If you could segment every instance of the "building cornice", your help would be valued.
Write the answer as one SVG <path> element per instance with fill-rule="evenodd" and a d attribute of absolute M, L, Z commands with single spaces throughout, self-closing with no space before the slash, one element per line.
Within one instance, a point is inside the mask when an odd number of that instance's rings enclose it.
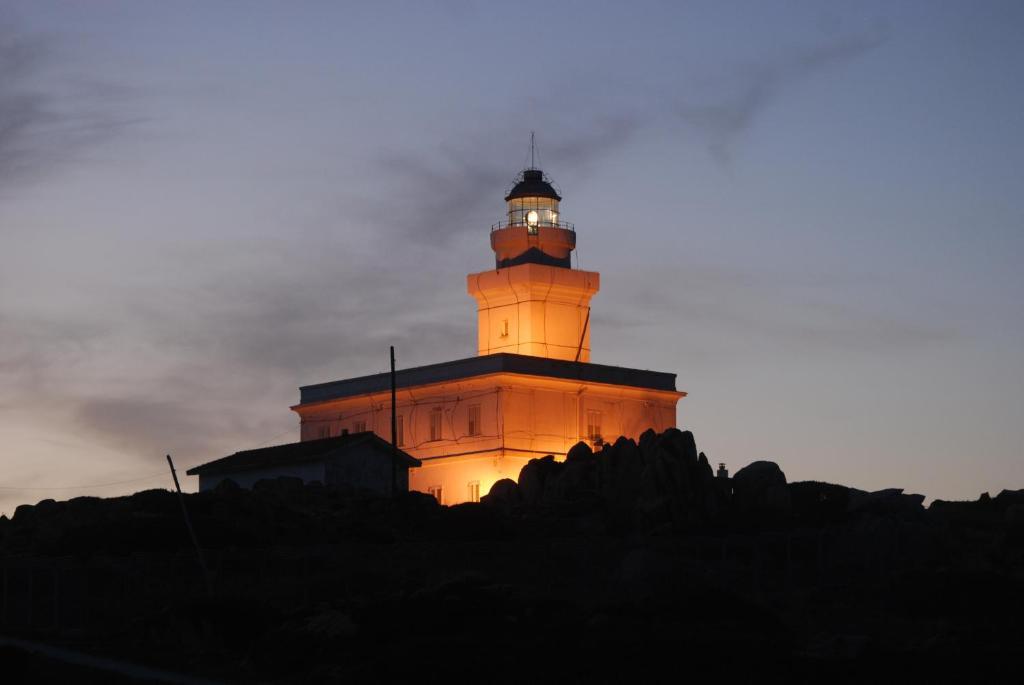
<path fill-rule="evenodd" d="M 516 379 L 527 378 L 560 386 L 571 385 L 597 386 L 609 392 L 652 393 L 678 399 L 687 395 L 675 388 L 676 374 L 508 353 L 499 353 L 401 370 L 396 373 L 396 388 L 400 390 L 424 389 L 464 381 L 488 379 L 514 383 Z M 291 408 L 296 411 L 352 397 L 371 396 L 390 392 L 390 373 L 371 375 L 300 387 L 300 402 Z"/>

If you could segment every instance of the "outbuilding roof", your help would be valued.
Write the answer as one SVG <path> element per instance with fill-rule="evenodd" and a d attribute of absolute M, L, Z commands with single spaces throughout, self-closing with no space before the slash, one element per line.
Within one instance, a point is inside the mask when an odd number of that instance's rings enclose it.
<path fill-rule="evenodd" d="M 371 431 L 347 433 L 340 436 L 285 444 L 237 452 L 231 455 L 189 469 L 186 473 L 190 475 L 212 475 L 259 469 L 276 466 L 317 461 L 325 458 L 338 456 L 343 458 L 357 448 L 369 448 L 380 454 L 384 458 L 390 458 L 394 453 L 392 445 Z M 397 450 L 399 464 L 408 467 L 417 467 L 421 465 L 420 461 L 401 450 Z"/>

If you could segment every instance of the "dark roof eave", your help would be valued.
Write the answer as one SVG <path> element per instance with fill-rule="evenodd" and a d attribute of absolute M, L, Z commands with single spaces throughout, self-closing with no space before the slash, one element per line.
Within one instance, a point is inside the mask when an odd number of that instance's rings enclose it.
<path fill-rule="evenodd" d="M 394 455 L 392 445 L 370 431 L 316 440 L 312 440 L 241 451 L 191 468 L 186 471 L 186 475 L 213 475 L 241 472 L 292 464 L 304 464 L 317 461 L 345 451 L 368 441 L 374 443 L 377 451 L 387 456 Z M 423 463 L 402 450 L 397 450 L 397 456 L 407 467 L 419 467 Z"/>
<path fill-rule="evenodd" d="M 509 373 L 624 386 L 642 389 L 676 393 L 675 374 L 580 362 L 506 353 L 500 353 L 405 369 L 396 372 L 396 386 L 402 388 L 466 379 L 498 373 Z M 293 408 L 308 404 L 389 390 L 390 384 L 390 373 L 375 374 L 300 387 L 300 403 Z"/>

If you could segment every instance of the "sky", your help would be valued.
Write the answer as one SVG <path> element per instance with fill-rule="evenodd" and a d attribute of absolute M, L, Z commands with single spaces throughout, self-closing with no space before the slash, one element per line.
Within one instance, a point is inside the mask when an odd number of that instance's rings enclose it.
<path fill-rule="evenodd" d="M 387 370 L 392 343 L 401 368 L 475 355 L 475 304 L 465 291 L 465 274 L 490 268 L 489 225 L 503 218 L 505 192 L 529 158 L 529 132 L 536 131 L 539 163 L 562 191 L 562 216 L 576 225 L 579 267 L 601 272 L 603 290 L 592 300 L 592 362 L 678 373 L 679 426 L 693 431 L 700 449 L 733 471 L 759 458 L 778 462 L 790 480 L 824 480 L 870 490 L 896 486 L 934 498 L 967 499 L 1024 485 L 1024 132 L 1024 3 L 981 0 L 966 2 L 193 2 L 5 0 L 0 7 L 0 508 L 9 516 L 18 504 L 171 486 L 163 455 L 171 453 L 180 470 L 244 449 L 298 439 L 298 386 Z"/>

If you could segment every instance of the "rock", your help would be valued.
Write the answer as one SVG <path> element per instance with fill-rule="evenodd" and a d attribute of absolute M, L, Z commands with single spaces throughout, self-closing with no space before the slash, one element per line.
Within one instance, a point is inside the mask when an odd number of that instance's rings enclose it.
<path fill-rule="evenodd" d="M 591 461 L 594 457 L 594 453 L 586 442 L 580 441 L 573 446 L 568 452 L 566 456 L 565 462 L 570 463 L 578 461 Z"/>
<path fill-rule="evenodd" d="M 891 488 L 868 493 L 852 490 L 849 505 L 850 512 L 884 515 L 909 516 L 914 517 L 923 515 L 924 510 L 922 504 L 925 496 L 917 494 L 905 494 L 901 488 Z"/>
<path fill-rule="evenodd" d="M 444 539 L 457 540 L 499 540 L 509 537 L 509 529 L 499 510 L 493 507 L 484 506 L 480 503 L 470 503 L 466 502 L 444 508 L 441 519 L 442 523 L 441 529 Z"/>
<path fill-rule="evenodd" d="M 928 508 L 927 513 L 929 518 L 949 524 L 953 524 L 985 527 L 998 523 L 1001 518 L 1001 513 L 997 508 L 993 499 L 987 493 L 983 493 L 977 501 L 956 501 L 934 500 Z"/>
<path fill-rule="evenodd" d="M 555 504 L 588 500 L 594 500 L 598 497 L 597 478 L 597 467 L 593 459 L 582 459 L 578 458 L 572 462 L 567 462 L 555 481 L 556 487 L 547 487 L 545 491 L 545 501 Z"/>
<path fill-rule="evenodd" d="M 787 486 L 790 493 L 794 513 L 803 524 L 814 526 L 820 526 L 840 523 L 846 516 L 849 504 L 850 489 L 844 486 L 814 481 L 792 482 Z"/>
<path fill-rule="evenodd" d="M 23 504 L 17 506 L 12 517 L 12 522 L 18 525 L 28 525 L 35 521 L 35 506 L 27 504 Z"/>
<path fill-rule="evenodd" d="M 1006 512 L 1008 508 L 1014 505 L 1024 505 L 1024 490 L 1002 490 L 996 497 L 992 499 L 993 504 L 998 511 Z"/>
<path fill-rule="evenodd" d="M 658 440 L 658 434 L 652 429 L 648 429 L 642 433 L 637 444 L 641 455 L 646 459 L 647 455 L 651 454 L 654 446 Z"/>
<path fill-rule="evenodd" d="M 402 505 L 418 511 L 429 510 L 438 510 L 441 506 L 433 495 L 412 490 L 398 495 L 397 500 Z"/>
<path fill-rule="evenodd" d="M 615 599 L 634 605 L 666 602 L 671 603 L 690 590 L 678 557 L 658 546 L 641 546 L 626 551 L 610 579 L 610 591 Z"/>
<path fill-rule="evenodd" d="M 481 503 L 490 506 L 495 506 L 507 512 L 521 504 L 522 498 L 518 483 L 511 479 L 505 478 L 497 481 L 492 486 L 489 492 L 481 498 Z"/>
<path fill-rule="evenodd" d="M 732 486 L 728 478 L 721 479 L 717 478 L 705 454 L 700 451 L 698 459 L 695 482 L 699 484 L 699 489 L 701 493 L 702 513 L 704 521 L 712 521 L 718 519 L 727 507 L 728 499 L 731 495 L 731 487 L 727 490 L 722 487 L 721 480 Z"/>
<path fill-rule="evenodd" d="M 681 431 L 676 428 L 668 428 L 660 435 L 660 445 L 674 456 L 681 458 L 688 465 L 693 465 L 697 463 L 698 459 L 698 453 L 694 437 L 691 431 Z"/>
<path fill-rule="evenodd" d="M 547 486 L 547 481 L 554 480 L 564 467 L 564 463 L 556 462 L 552 455 L 548 455 L 542 458 L 530 460 L 520 471 L 518 482 L 524 504 L 529 507 L 539 506 L 544 498 L 544 492 Z"/>
<path fill-rule="evenodd" d="M 357 626 L 349 615 L 333 609 L 328 609 L 308 617 L 301 631 L 311 637 L 329 642 L 351 637 L 357 632 Z"/>
<path fill-rule="evenodd" d="M 644 469 L 644 461 L 636 442 L 621 436 L 612 447 L 602 451 L 598 461 L 598 483 L 601 493 L 612 506 L 620 508 L 630 506 L 639 492 L 641 476 Z"/>
<path fill-rule="evenodd" d="M 777 518 L 790 514 L 792 510 L 791 496 L 787 487 L 785 475 L 774 461 L 756 461 L 737 471 L 733 479 L 733 501 L 735 510 L 741 515 L 757 515 Z"/>
<path fill-rule="evenodd" d="M 1004 513 L 1004 519 L 1008 527 L 1015 531 L 1024 531 L 1024 504 L 1013 504 L 1008 507 Z"/>
<path fill-rule="evenodd" d="M 36 515 L 42 517 L 59 515 L 64 507 L 64 503 L 59 503 L 52 499 L 48 498 L 38 502 L 35 508 Z"/>

